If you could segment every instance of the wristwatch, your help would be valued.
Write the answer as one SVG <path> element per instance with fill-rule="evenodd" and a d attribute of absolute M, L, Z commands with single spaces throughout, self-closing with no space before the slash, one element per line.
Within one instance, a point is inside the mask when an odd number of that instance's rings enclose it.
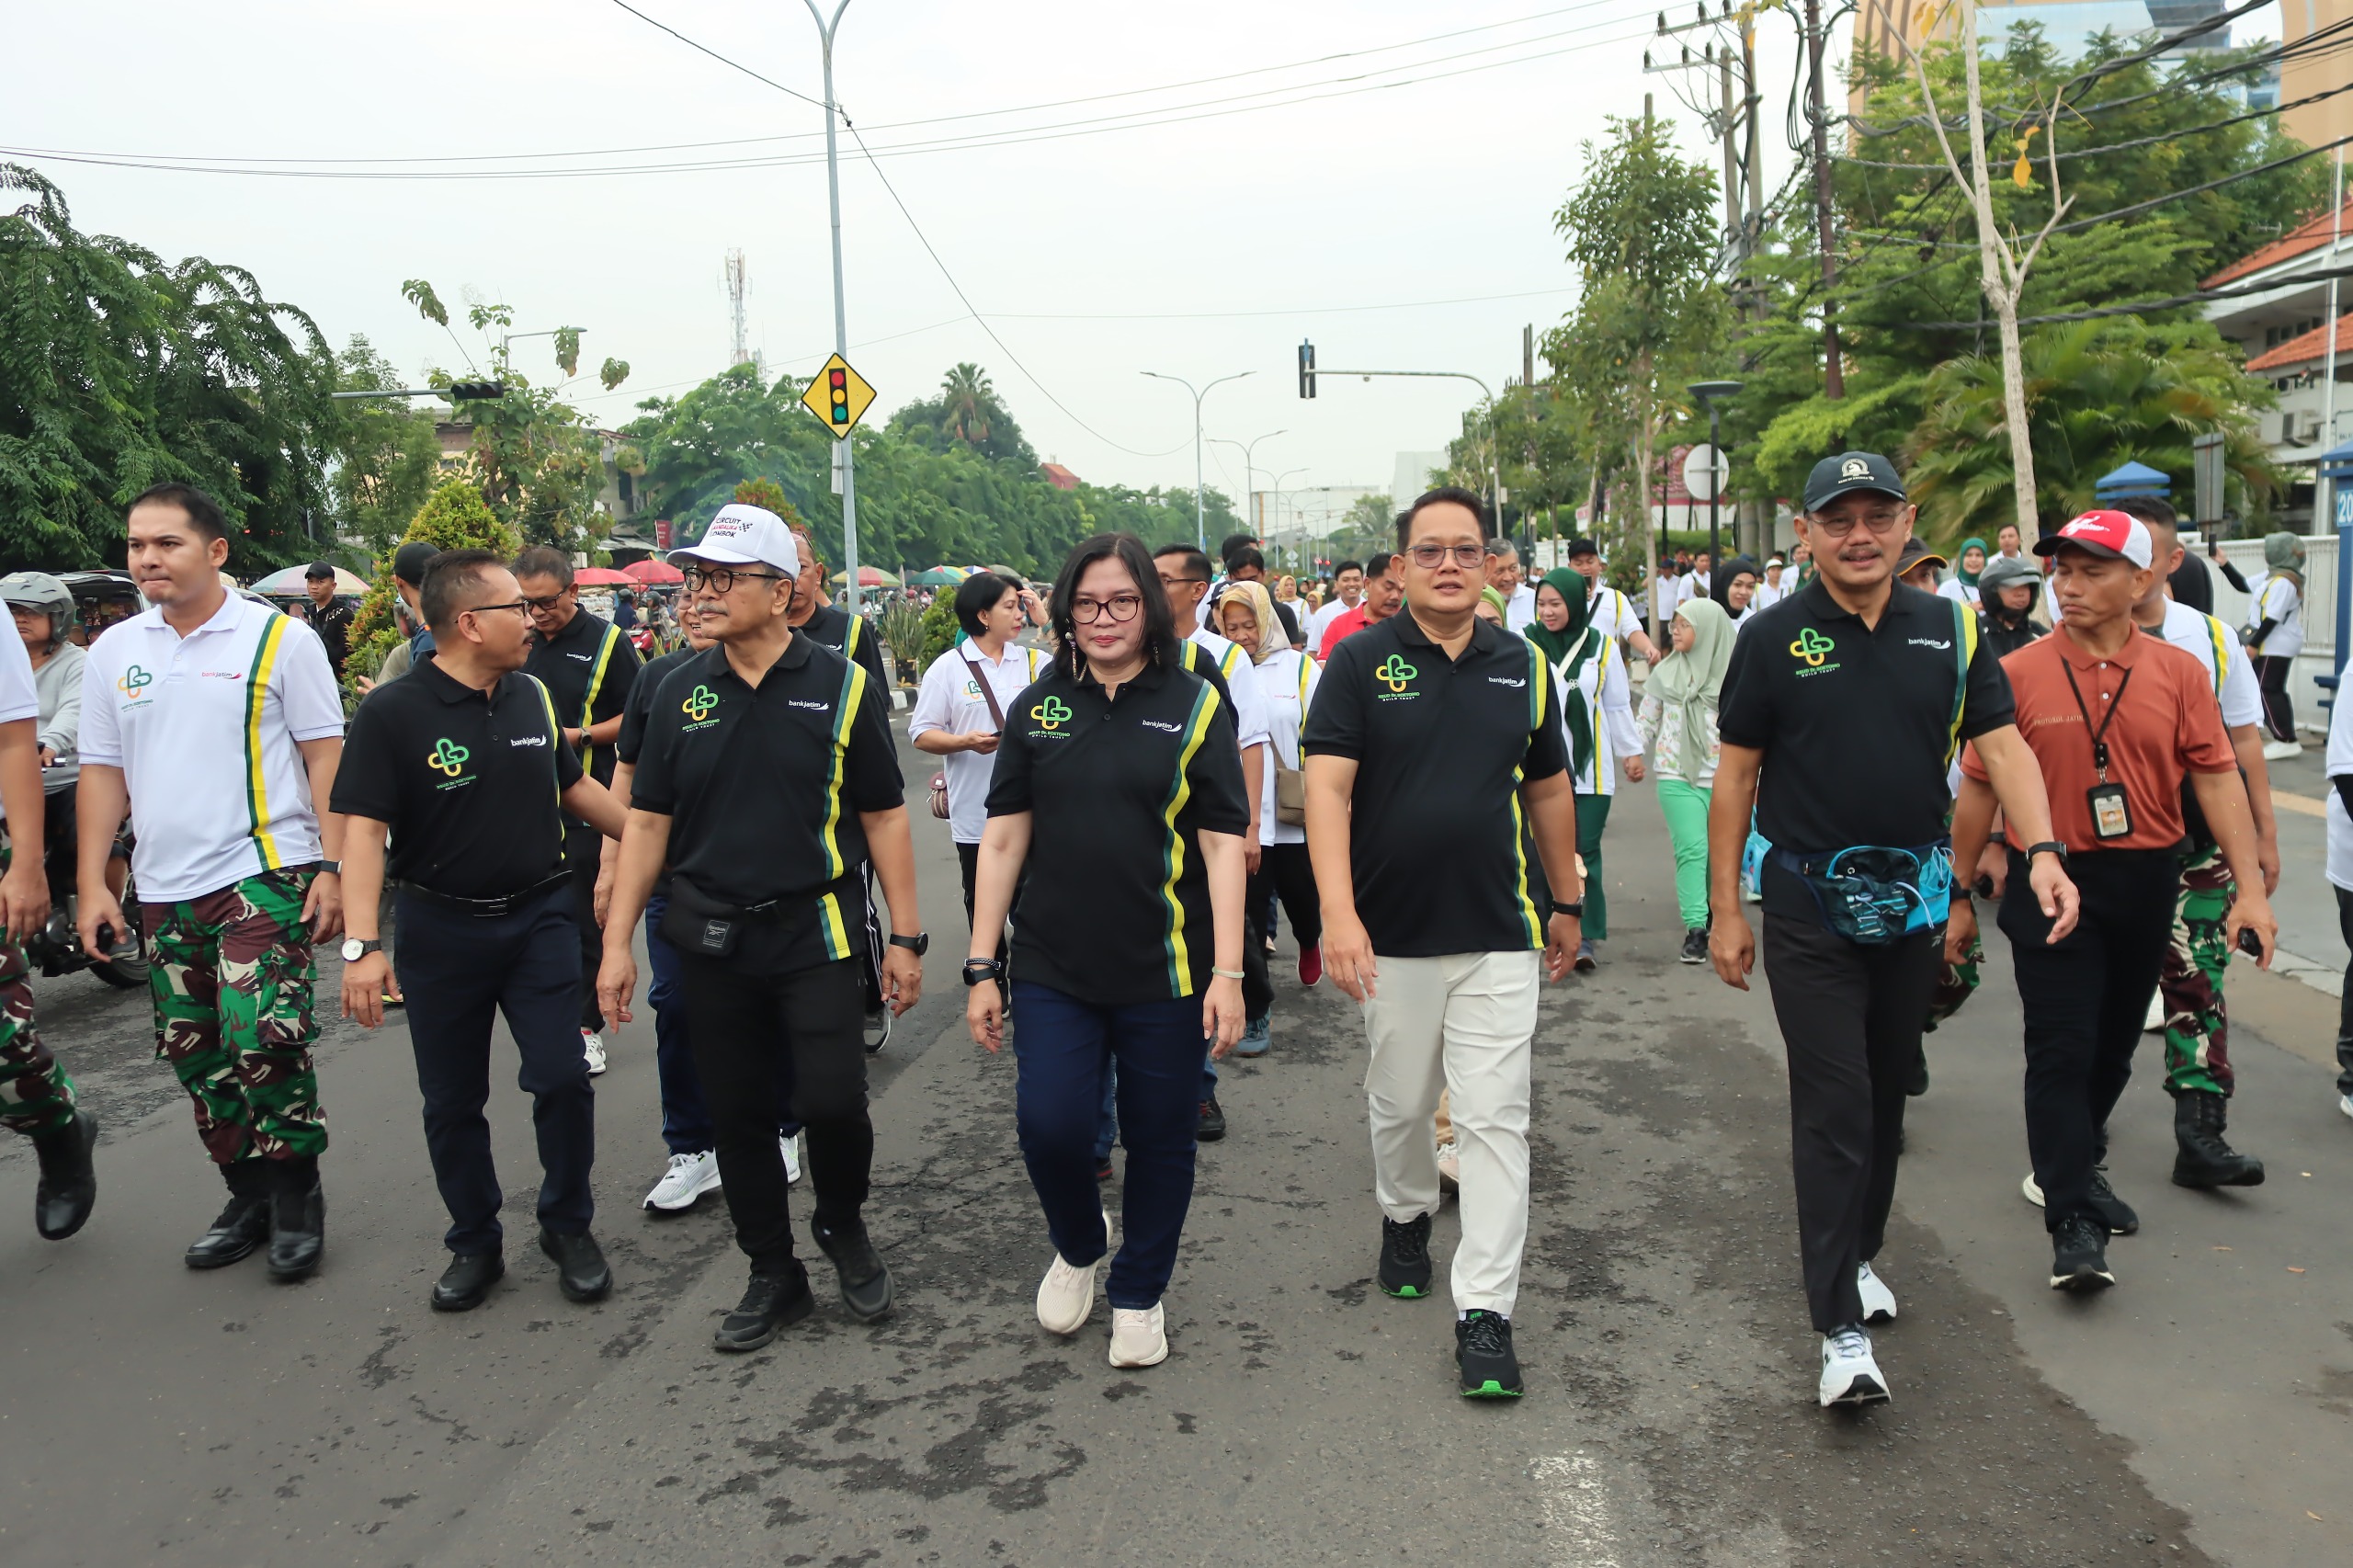
<path fill-rule="evenodd" d="M 347 937 L 341 945 L 340 953 L 344 961 L 349 963 L 358 961 L 366 955 L 381 951 L 383 944 L 378 939 L 363 939 L 353 937 Z"/>
<path fill-rule="evenodd" d="M 2029 846 L 2024 852 L 2025 858 L 2030 862 L 2036 855 L 2047 852 L 2054 854 L 2063 865 L 2067 858 L 2068 853 L 2064 844 L 2057 841 L 2046 841 Z"/>
<path fill-rule="evenodd" d="M 888 937 L 889 945 L 908 949 L 920 959 L 927 952 L 929 939 L 927 932 L 921 932 L 912 937 L 893 933 Z"/>
<path fill-rule="evenodd" d="M 341 866 L 339 860 L 322 859 L 316 863 L 315 870 L 322 874 L 341 874 Z"/>
<path fill-rule="evenodd" d="M 987 982 L 1003 980 L 1005 966 L 1001 960 L 991 959 L 966 960 L 961 971 L 963 982 L 969 987 Z"/>
<path fill-rule="evenodd" d="M 1554 915 L 1564 915 L 1582 920 L 1585 911 L 1584 900 L 1580 899 L 1574 901 L 1554 901 L 1552 906 L 1552 911 Z"/>

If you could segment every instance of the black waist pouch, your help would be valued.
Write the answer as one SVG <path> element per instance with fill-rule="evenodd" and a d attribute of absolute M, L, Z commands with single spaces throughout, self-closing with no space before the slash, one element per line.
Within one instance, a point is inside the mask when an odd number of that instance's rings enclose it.
<path fill-rule="evenodd" d="M 679 950 L 698 956 L 722 959 L 733 956 L 745 928 L 751 922 L 784 923 L 785 901 L 773 900 L 750 905 L 727 903 L 705 894 L 682 875 L 673 875 L 670 900 L 661 926 L 661 935 Z"/>

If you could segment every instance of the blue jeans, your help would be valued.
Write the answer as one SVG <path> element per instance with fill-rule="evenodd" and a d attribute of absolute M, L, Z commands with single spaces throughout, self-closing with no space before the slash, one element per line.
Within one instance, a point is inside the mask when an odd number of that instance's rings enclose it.
<path fill-rule="evenodd" d="M 688 1040 L 685 1004 L 680 986 L 678 954 L 659 932 L 669 899 L 657 892 L 648 899 L 644 918 L 651 978 L 645 999 L 654 1013 L 657 1074 L 665 1143 L 672 1154 L 705 1153 L 716 1149 L 716 1133 L 706 1107 Z M 791 1085 L 790 1061 L 779 1063 L 779 1136 L 793 1137 L 802 1130 L 790 1117 Z"/>
<path fill-rule="evenodd" d="M 1089 1004 L 1046 986 L 1016 979 L 1012 983 L 1018 1028 L 1017 1105 L 1018 1140 L 1056 1251 L 1068 1262 L 1086 1267 L 1107 1253 L 1093 1153 L 1100 1121 L 1103 1086 L 1116 1062 L 1120 1135 L 1128 1153 L 1123 1187 L 1122 1244 L 1109 1269 L 1106 1293 L 1114 1308 L 1146 1309 L 1159 1302 L 1172 1273 L 1194 1181 L 1199 1065 L 1205 1051 L 1199 997 L 1112 1006 Z"/>

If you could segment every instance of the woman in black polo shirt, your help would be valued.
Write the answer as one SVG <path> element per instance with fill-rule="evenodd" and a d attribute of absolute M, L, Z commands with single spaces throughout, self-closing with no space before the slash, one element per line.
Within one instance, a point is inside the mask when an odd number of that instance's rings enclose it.
<path fill-rule="evenodd" d="M 1104 535 L 1079 546 L 1061 571 L 1051 598 L 1057 655 L 1052 670 L 1014 701 L 999 744 L 975 878 L 974 943 L 964 970 L 972 1037 L 994 1052 L 1002 1041 L 1001 962 L 994 955 L 1018 876 L 1027 870 L 1014 940 L 1011 989 L 1023 1017 L 1017 1047 L 1018 1138 L 1057 1252 L 1036 1297 L 1039 1321 L 1052 1333 L 1076 1334 L 1090 1314 L 1096 1267 L 1108 1250 L 1108 1220 L 1099 1204 L 1094 1148 L 1105 1079 L 1115 1062 L 1120 1135 L 1126 1148 L 1122 1245 L 1108 1272 L 1113 1367 L 1154 1366 L 1168 1354 L 1160 1299 L 1170 1277 L 1192 1190 L 1200 1080 L 1206 1052 L 1225 1055 L 1243 1031 L 1245 844 L 1249 817 L 1231 712 L 1217 688 L 1184 669 L 1172 613 L 1149 554 L 1132 535 Z"/>

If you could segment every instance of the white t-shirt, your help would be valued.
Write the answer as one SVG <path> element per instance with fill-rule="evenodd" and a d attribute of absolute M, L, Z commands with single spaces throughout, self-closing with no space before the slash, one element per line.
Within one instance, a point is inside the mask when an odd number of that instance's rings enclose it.
<path fill-rule="evenodd" d="M 1346 603 L 1337 595 L 1313 612 L 1305 630 L 1306 645 L 1311 650 L 1320 649 L 1324 635 L 1334 619 L 1354 607 Z"/>
<path fill-rule="evenodd" d="M 1956 575 L 1941 584 L 1936 592 L 1941 597 L 1957 600 L 1974 608 L 1980 607 L 1982 595 L 1977 587 L 1965 584 Z"/>
<path fill-rule="evenodd" d="M 1677 602 L 1677 606 L 1696 598 L 1711 597 L 1711 573 L 1693 571 L 1679 577 Z"/>
<path fill-rule="evenodd" d="M 1598 650 L 1586 660 L 1573 687 L 1565 680 L 1566 658 L 1552 667 L 1564 690 L 1563 701 L 1577 701 L 1584 707 L 1594 741 L 1594 751 L 1586 769 L 1573 778 L 1574 793 L 1614 795 L 1620 764 L 1626 757 L 1641 756 L 1642 746 L 1631 709 L 1629 678 L 1625 657 L 1615 637 L 1602 636 Z M 1564 714 L 1562 723 L 1563 742 L 1574 765 L 1574 744 L 1569 741 Z"/>
<path fill-rule="evenodd" d="M 40 720 L 40 703 L 29 656 L 21 639 L 11 637 L 0 640 L 8 645 L 0 649 L 0 723 L 24 720 Z"/>
<path fill-rule="evenodd" d="M 2301 596 L 2294 583 L 2284 576 L 2268 576 L 2251 598 L 2246 623 L 2252 629 L 2268 618 L 2277 623 L 2268 637 L 2252 651 L 2269 657 L 2291 657 L 2301 652 L 2305 638 L 2301 619 Z"/>
<path fill-rule="evenodd" d="M 165 619 L 160 606 L 107 630 L 89 650 L 84 674 L 81 763 L 121 768 L 126 776 L 136 837 L 133 866 L 142 899 L 174 903 L 207 895 L 267 870 L 308 865 L 322 858 L 318 817 L 299 743 L 343 736 L 344 712 L 332 669 L 316 632 L 301 620 L 230 594 L 209 621 L 183 639 Z"/>
<path fill-rule="evenodd" d="M 1761 578 L 1755 585 L 1751 603 L 1751 610 L 1760 611 L 1770 607 L 1792 591 L 1785 581 L 1783 585 L 1778 586 Z M 1784 573 L 1785 580 L 1788 574 L 1786 567 Z"/>
<path fill-rule="evenodd" d="M 1051 659 L 1046 650 L 1008 643 L 994 665 L 974 642 L 969 641 L 938 655 L 925 674 L 907 725 L 909 741 L 933 731 L 961 734 L 999 730 L 979 682 L 984 679 L 1001 712 L 1012 711 L 1020 694 L 1050 669 Z M 947 785 L 951 838 L 958 844 L 979 844 L 986 820 L 985 802 L 994 770 L 995 753 L 961 751 L 939 757 Z"/>
<path fill-rule="evenodd" d="M 1236 709 L 1237 745 L 1244 750 L 1268 741 L 1271 728 L 1260 683 L 1244 677 L 1252 667 L 1249 659 L 1233 642 L 1205 629 L 1197 629 L 1188 639 L 1210 654 L 1226 683 Z"/>
<path fill-rule="evenodd" d="M 2340 776 L 2353 775 L 2353 722 L 2347 716 L 2353 711 L 2353 701 L 2338 700 L 2331 707 L 2325 751 L 2325 771 L 2329 785 L 2325 806 L 2325 877 L 2335 887 L 2353 892 L 2353 818 L 2349 818 L 2333 781 Z"/>
<path fill-rule="evenodd" d="M 1645 630 L 1626 594 L 1605 585 L 1595 587 L 1591 597 L 1589 623 L 1613 641 L 1621 641 L 1636 631 Z"/>
<path fill-rule="evenodd" d="M 2236 638 L 2218 619 L 2168 598 L 2163 630 L 2164 640 L 2194 654 L 2206 670 L 2210 685 L 2217 682 L 2217 660 L 2221 661 L 2218 697 L 2226 728 L 2260 725 L 2264 718 L 2257 676 L 2252 660 L 2239 645 Z"/>
<path fill-rule="evenodd" d="M 1277 821 L 1276 760 L 1293 770 L 1302 767 L 1300 741 L 1305 715 L 1320 679 L 1321 665 L 1303 653 L 1295 649 L 1278 652 L 1262 663 L 1248 668 L 1246 678 L 1254 677 L 1268 713 L 1270 753 L 1262 770 L 1260 831 L 1261 845 L 1299 844 L 1305 841 L 1303 825 L 1282 824 Z"/>
<path fill-rule="evenodd" d="M 1506 624 L 1507 629 L 1515 632 L 1521 632 L 1537 619 L 1535 589 L 1523 581 L 1506 599 Z"/>

